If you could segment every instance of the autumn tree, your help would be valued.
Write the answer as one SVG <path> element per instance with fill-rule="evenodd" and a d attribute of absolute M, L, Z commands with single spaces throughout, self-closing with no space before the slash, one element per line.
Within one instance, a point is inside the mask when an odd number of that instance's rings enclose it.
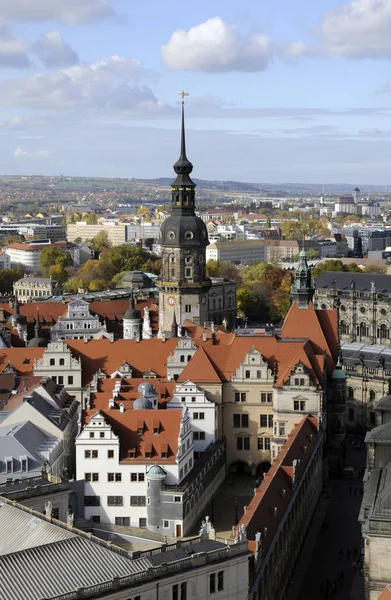
<path fill-rule="evenodd" d="M 216 277 L 223 278 L 235 281 L 238 286 L 241 282 L 241 276 L 237 267 L 233 264 L 218 260 L 210 259 L 206 265 L 206 273 L 208 277 Z"/>
<path fill-rule="evenodd" d="M 48 269 L 54 265 L 61 265 L 64 267 L 71 266 L 73 262 L 72 258 L 68 252 L 57 246 L 47 246 L 42 249 L 40 256 L 40 267 L 44 270 Z"/>
<path fill-rule="evenodd" d="M 109 239 L 107 231 L 101 229 L 91 241 L 90 244 L 91 246 L 95 251 L 100 253 L 104 251 L 104 250 L 108 250 L 112 247 L 112 243 Z"/>

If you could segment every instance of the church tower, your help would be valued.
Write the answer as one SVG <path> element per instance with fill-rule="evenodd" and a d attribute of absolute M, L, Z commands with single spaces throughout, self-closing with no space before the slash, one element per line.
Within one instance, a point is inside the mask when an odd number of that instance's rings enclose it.
<path fill-rule="evenodd" d="M 186 318 L 200 324 L 208 320 L 208 292 L 211 286 L 211 281 L 206 276 L 206 247 L 209 242 L 205 223 L 195 213 L 195 184 L 190 177 L 193 167 L 186 155 L 184 109 L 184 93 L 182 96 L 181 150 L 179 159 L 174 165 L 174 170 L 177 176 L 175 180 L 171 185 L 172 189 L 171 215 L 163 222 L 160 233 L 160 243 L 162 250 L 162 268 L 159 283 L 159 334 L 170 332 L 175 312 L 175 319 L 180 326 Z"/>
<path fill-rule="evenodd" d="M 297 299 L 299 308 L 308 308 L 309 303 L 312 299 L 315 291 L 312 282 L 311 271 L 308 265 L 306 252 L 303 249 L 300 253 L 299 263 L 295 273 L 294 279 L 291 288 L 291 295 L 292 303 Z"/>

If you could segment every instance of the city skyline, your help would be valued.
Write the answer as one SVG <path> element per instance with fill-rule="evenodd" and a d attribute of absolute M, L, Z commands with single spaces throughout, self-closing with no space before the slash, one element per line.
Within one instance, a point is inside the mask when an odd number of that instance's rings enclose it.
<path fill-rule="evenodd" d="M 297 6 L 285 0 L 276 0 L 272 7 L 260 6 L 252 0 L 241 10 L 232 2 L 215 1 L 212 6 L 204 0 L 183 10 L 171 0 L 138 4 L 121 0 L 63 0 L 60 7 L 46 0 L 29 3 L 24 0 L 3 0 L 0 10 L 0 128 L 2 139 L 0 154 L 2 174 L 26 174 L 153 178 L 170 176 L 179 149 L 180 93 L 183 88 L 190 94 L 186 108 L 188 151 L 196 178 L 260 182 L 389 184 L 390 151 L 391 81 L 387 60 L 391 55 L 391 43 L 388 33 L 391 22 L 391 7 L 374 0 L 337 1 L 323 0 L 315 5 L 305 0 Z"/>

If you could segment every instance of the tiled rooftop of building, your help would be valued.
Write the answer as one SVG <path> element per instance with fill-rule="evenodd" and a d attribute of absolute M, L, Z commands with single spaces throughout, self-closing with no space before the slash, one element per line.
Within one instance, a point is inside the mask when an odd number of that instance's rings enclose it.
<path fill-rule="evenodd" d="M 160 465 L 169 464 L 175 464 L 178 447 L 178 439 L 183 410 L 134 410 L 130 407 L 122 412 L 117 408 L 96 411 L 91 409 L 83 412 L 85 425 L 89 423 L 94 416 L 98 414 L 103 416 L 107 423 L 111 425 L 115 433 L 120 439 L 120 459 L 122 463 L 129 464 L 141 463 L 146 464 L 155 464 L 158 459 Z"/>
<path fill-rule="evenodd" d="M 260 532 L 263 552 L 266 553 L 273 540 L 288 507 L 294 492 L 294 481 L 298 481 L 302 476 L 319 440 L 318 421 L 312 417 L 307 417 L 297 424 L 289 435 L 287 441 L 280 451 L 256 492 L 235 530 L 235 533 L 243 524 L 246 528 L 248 541 L 254 542 L 256 533 Z M 255 543 L 250 543 L 249 547 L 250 551 L 255 551 Z"/>

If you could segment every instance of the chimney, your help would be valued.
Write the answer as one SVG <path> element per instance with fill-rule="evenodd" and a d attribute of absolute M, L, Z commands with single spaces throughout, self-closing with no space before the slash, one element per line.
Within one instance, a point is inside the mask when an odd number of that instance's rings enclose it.
<path fill-rule="evenodd" d="M 124 404 L 122 403 L 120 403 L 120 413 L 124 413 L 125 411 Z"/>
<path fill-rule="evenodd" d="M 202 335 L 202 339 L 204 343 L 205 342 L 207 341 L 207 333 L 204 331 Z"/>
<path fill-rule="evenodd" d="M 111 398 L 109 400 L 109 409 L 113 409 L 114 407 L 114 400 L 115 399 Z"/>
<path fill-rule="evenodd" d="M 162 343 L 165 343 L 166 339 L 166 337 L 165 333 L 162 333 L 161 335 L 161 339 Z"/>

